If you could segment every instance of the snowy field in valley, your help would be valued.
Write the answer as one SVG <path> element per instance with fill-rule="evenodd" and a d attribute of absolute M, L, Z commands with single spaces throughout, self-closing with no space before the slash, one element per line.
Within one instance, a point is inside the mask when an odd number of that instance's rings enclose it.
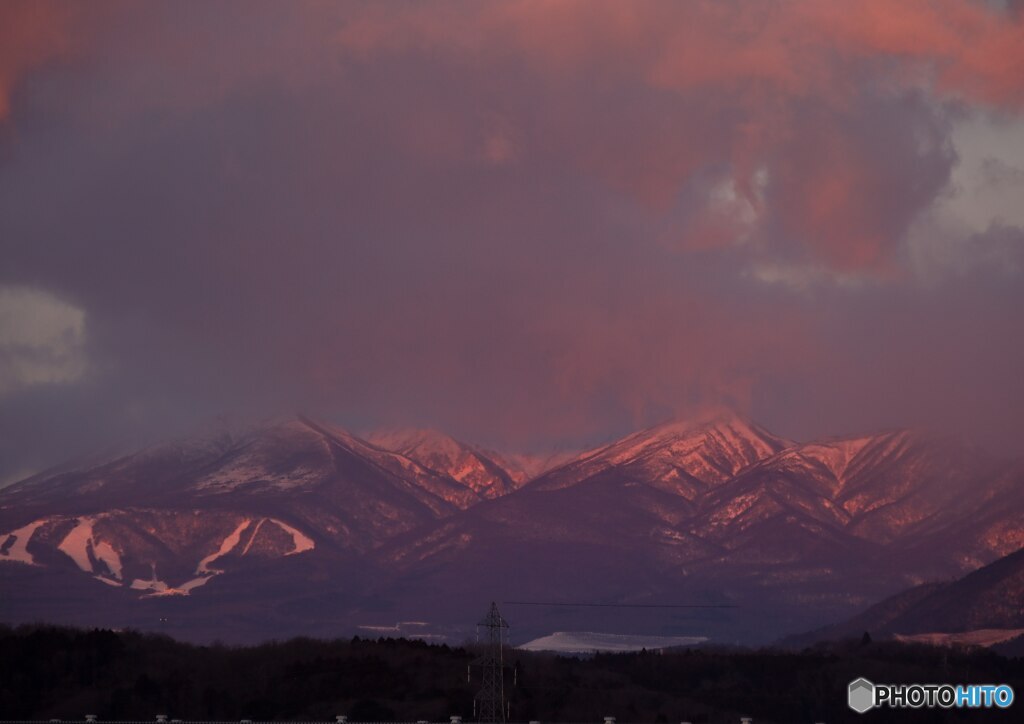
<path fill-rule="evenodd" d="M 634 635 L 587 632 L 555 632 L 549 635 L 532 640 L 518 647 L 523 650 L 565 653 L 622 652 L 639 651 L 643 649 L 654 650 L 694 645 L 706 642 L 708 638 L 695 636 L 688 637 L 678 636 Z"/>

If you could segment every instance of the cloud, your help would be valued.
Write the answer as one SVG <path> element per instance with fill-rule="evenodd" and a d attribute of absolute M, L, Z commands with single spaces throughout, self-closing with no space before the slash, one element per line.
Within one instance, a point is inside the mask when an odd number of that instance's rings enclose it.
<path fill-rule="evenodd" d="M 999 407 L 1000 389 L 1012 400 L 1020 384 L 1008 361 L 1022 361 L 1014 218 L 999 224 L 978 203 L 970 226 L 944 216 L 965 161 L 994 153 L 966 152 L 957 130 L 969 119 L 1006 117 L 1011 138 L 1020 112 L 1019 15 L 971 2 L 827 3 L 512 2 L 495 3 L 237 3 L 92 5 L 52 31 L 68 41 L 16 70 L 12 135 L 0 167 L 0 285 L 47 292 L 82 315 L 78 327 L 64 316 L 69 349 L 89 350 L 82 368 L 37 366 L 54 382 L 26 383 L 28 372 L 14 373 L 0 415 L 11 468 L 39 467 L 50 457 L 145 427 L 159 433 L 225 409 L 256 415 L 301 409 L 352 425 L 435 425 L 483 442 L 524 447 L 591 441 L 666 417 L 727 403 L 791 434 L 821 434 L 925 419 L 962 429 L 1019 426 L 1024 405 Z M 94 421 L 90 431 L 53 427 L 57 415 Z M 1006 196 L 1013 179 L 991 181 Z"/>
<path fill-rule="evenodd" d="M 850 8 L 824 3 L 555 3 L 527 1 L 494 4 L 409 6 L 403 10 L 370 5 L 348 20 L 336 37 L 354 58 L 369 64 L 382 58 L 442 56 L 456 68 L 465 63 L 482 64 L 503 79 L 505 63 L 527 71 L 538 101 L 516 117 L 519 126 L 540 120 L 547 135 L 540 152 L 562 154 L 572 163 L 664 214 L 683 199 L 703 194 L 725 174 L 752 204 L 755 173 L 769 179 L 754 235 L 764 246 L 802 249 L 812 260 L 841 270 L 866 269 L 887 275 L 909 226 L 947 183 L 956 157 L 948 142 L 950 128 L 944 103 L 953 99 L 1017 109 L 1024 98 L 1024 82 L 1014 70 L 1024 64 L 1024 26 L 1015 15 L 971 2 L 858 3 Z M 688 223 L 676 230 L 676 243 L 687 249 L 735 243 L 736 235 L 714 210 L 687 206 Z"/>
<path fill-rule="evenodd" d="M 38 385 L 67 384 L 81 379 L 88 369 L 86 345 L 85 315 L 83 311 L 58 299 L 49 293 L 31 288 L 0 286 L 0 398 L 26 388 Z"/>
<path fill-rule="evenodd" d="M 1019 280 L 1024 272 L 1024 228 L 996 221 L 985 230 L 968 237 L 963 254 L 967 258 L 958 266 L 962 270 L 977 273 L 980 268 L 984 272 L 993 272 L 1012 280 Z"/>
<path fill-rule="evenodd" d="M 986 157 L 981 164 L 981 173 L 984 185 L 977 190 L 978 194 L 983 192 L 987 186 L 990 190 L 993 186 L 998 189 L 1018 187 L 1024 186 L 1024 169 L 1010 164 L 998 158 L 992 157 Z"/>

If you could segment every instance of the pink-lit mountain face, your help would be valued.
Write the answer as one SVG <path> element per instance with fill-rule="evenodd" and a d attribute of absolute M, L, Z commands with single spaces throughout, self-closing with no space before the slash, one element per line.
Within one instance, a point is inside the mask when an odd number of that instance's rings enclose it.
<path fill-rule="evenodd" d="M 398 453 L 418 463 L 428 469 L 451 478 L 471 489 L 479 496 L 486 499 L 499 497 L 513 491 L 527 480 L 529 474 L 523 467 L 499 455 L 456 440 L 446 434 L 433 430 L 406 429 L 402 430 L 374 432 L 367 436 L 368 440 L 380 448 Z"/>
<path fill-rule="evenodd" d="M 0 614 L 4 620 L 38 619 L 149 627 L 156 616 L 178 622 L 180 636 L 255 638 L 286 633 L 349 633 L 358 626 L 414 619 L 444 627 L 470 621 L 481 600 L 623 603 L 693 603 L 737 606 L 731 609 L 697 609 L 653 619 L 608 620 L 584 609 L 573 615 L 577 624 L 699 634 L 728 639 L 762 640 L 835 620 L 913 583 L 961 574 L 1024 546 L 1022 468 L 993 462 L 975 450 L 907 431 L 843 440 L 795 443 L 731 415 L 692 424 L 672 423 L 645 430 L 576 457 L 531 479 L 506 458 L 435 432 L 377 433 L 362 439 L 336 427 L 297 417 L 236 434 L 196 438 L 38 475 L 0 492 L 0 576 L 5 592 Z M 549 610 L 535 607 L 518 612 L 521 627 L 542 633 L 567 626 Z"/>

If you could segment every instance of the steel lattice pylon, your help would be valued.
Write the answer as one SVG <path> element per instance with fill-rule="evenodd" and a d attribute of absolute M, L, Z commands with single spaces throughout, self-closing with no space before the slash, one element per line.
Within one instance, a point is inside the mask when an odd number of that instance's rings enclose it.
<path fill-rule="evenodd" d="M 477 720 L 481 722 L 506 722 L 506 710 L 504 692 L 504 672 L 503 651 L 508 623 L 501 615 L 495 602 L 492 602 L 488 614 L 477 624 L 478 628 L 486 628 L 487 638 L 485 652 L 472 663 L 481 668 L 481 687 L 474 699 L 474 707 Z"/>

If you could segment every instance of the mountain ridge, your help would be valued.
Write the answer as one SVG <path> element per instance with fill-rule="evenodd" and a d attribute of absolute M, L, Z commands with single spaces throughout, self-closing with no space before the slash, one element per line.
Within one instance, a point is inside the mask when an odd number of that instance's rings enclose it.
<path fill-rule="evenodd" d="M 660 424 L 602 445 L 520 484 L 494 454 L 436 431 L 403 431 L 359 436 L 330 424 L 299 417 L 274 421 L 241 433 L 166 443 L 81 468 L 64 466 L 55 476 L 39 475 L 0 491 L 0 576 L 20 577 L 28 557 L 57 576 L 91 575 L 101 588 L 152 596 L 181 599 L 206 618 L 216 615 L 207 606 L 245 607 L 235 596 L 259 577 L 265 600 L 304 601 L 282 620 L 331 620 L 343 628 L 380 613 L 418 620 L 457 621 L 477 590 L 488 597 L 639 602 L 690 598 L 739 606 L 732 618 L 694 618 L 703 633 L 758 639 L 837 619 L 916 582 L 960 575 L 1023 545 L 1021 468 L 997 464 L 973 450 L 907 430 L 806 442 L 789 441 L 737 416 L 721 415 L 695 421 Z M 0 616 L 17 619 L 27 599 L 0 604 Z M 536 629 L 556 622 L 540 611 L 523 619 Z M 346 609 L 331 609 L 330 599 L 349 601 Z"/>

